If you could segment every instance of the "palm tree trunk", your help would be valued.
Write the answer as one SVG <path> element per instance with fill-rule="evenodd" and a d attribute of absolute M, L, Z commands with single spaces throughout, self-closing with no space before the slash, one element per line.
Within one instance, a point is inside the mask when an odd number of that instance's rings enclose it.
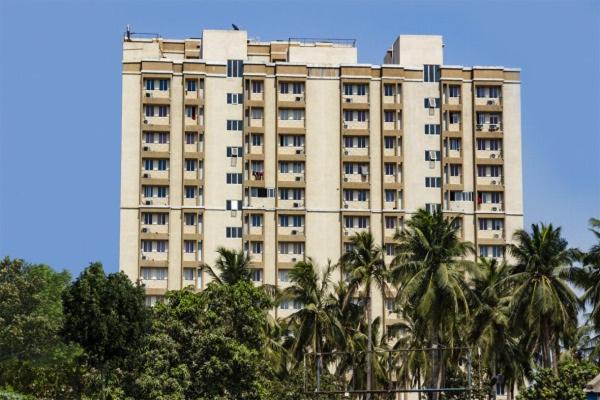
<path fill-rule="evenodd" d="M 371 399 L 371 395 L 370 391 L 372 388 L 372 384 L 371 380 L 372 376 L 372 316 L 371 288 L 370 281 L 366 286 L 366 291 L 367 313 L 368 333 L 367 356 L 366 364 L 367 382 L 367 394 L 366 399 L 369 400 Z"/>
<path fill-rule="evenodd" d="M 435 389 L 439 389 L 439 378 L 440 370 L 439 366 L 438 343 L 438 333 L 437 328 L 433 328 L 431 343 L 432 350 L 431 351 L 431 364 L 432 362 L 431 371 L 431 379 L 430 388 Z M 439 392 L 431 392 L 430 398 L 433 400 L 437 400 L 439 397 Z"/>
<path fill-rule="evenodd" d="M 547 324 L 548 323 L 544 323 L 542 328 L 543 330 L 542 334 L 543 338 L 543 364 L 544 368 L 551 368 L 550 349 L 550 345 L 549 330 Z"/>
<path fill-rule="evenodd" d="M 558 335 L 556 335 L 554 343 L 554 352 L 552 361 L 552 365 L 555 375 L 558 375 L 558 363 L 560 355 L 560 346 L 559 339 Z"/>

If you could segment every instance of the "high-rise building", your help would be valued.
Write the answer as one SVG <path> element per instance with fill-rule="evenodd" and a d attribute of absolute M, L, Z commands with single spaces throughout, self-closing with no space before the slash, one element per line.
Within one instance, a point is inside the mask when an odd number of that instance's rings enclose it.
<path fill-rule="evenodd" d="M 420 208 L 437 209 L 458 218 L 462 239 L 474 242 L 479 256 L 503 258 L 505 244 L 523 223 L 520 109 L 520 71 L 502 67 L 468 67 L 444 65 L 442 36 L 399 36 L 385 55 L 383 65 L 359 64 L 354 40 L 295 39 L 267 42 L 250 39 L 245 31 L 205 30 L 201 38 L 181 40 L 128 37 L 123 42 L 122 153 L 120 268 L 134 280 L 141 279 L 146 285 L 149 304 L 168 290 L 192 285 L 201 290 L 209 279 L 199 268 L 202 263 L 214 264 L 219 246 L 246 250 L 252 259 L 254 281 L 286 287 L 290 267 L 307 256 L 322 265 L 339 259 L 349 245 L 350 236 L 368 229 L 385 250 L 387 262 L 393 258 L 393 233 Z M 276 312 L 282 316 L 301 306 L 292 302 L 282 304 Z M 374 300 L 381 314 L 386 314 L 386 298 Z"/>

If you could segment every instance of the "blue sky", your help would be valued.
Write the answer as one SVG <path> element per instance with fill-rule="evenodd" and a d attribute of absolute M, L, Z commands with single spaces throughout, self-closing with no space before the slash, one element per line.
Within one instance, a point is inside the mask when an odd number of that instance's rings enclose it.
<path fill-rule="evenodd" d="M 127 23 L 139 32 L 155 32 L 170 38 L 200 37 L 202 28 L 229 28 L 233 22 L 261 40 L 313 37 L 357 38 L 360 62 L 379 64 L 386 49 L 399 34 L 442 34 L 445 40 L 445 64 L 498 65 L 522 68 L 522 116 L 525 218 L 527 224 L 544 220 L 562 226 L 565 236 L 573 246 L 588 248 L 593 240 L 587 229 L 587 218 L 600 215 L 600 2 L 596 1 L 300 1 L 80 1 L 54 1 L 0 0 L 0 254 L 68 269 L 76 274 L 91 261 L 102 261 L 109 272 L 118 270 L 120 134 L 121 89 L 120 85 L 121 37 Z"/>

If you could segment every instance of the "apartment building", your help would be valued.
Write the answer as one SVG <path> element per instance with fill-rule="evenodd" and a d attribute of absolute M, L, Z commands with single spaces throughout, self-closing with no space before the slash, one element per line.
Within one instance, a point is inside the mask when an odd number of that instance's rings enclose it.
<path fill-rule="evenodd" d="M 125 38 L 123 45 L 122 152 L 120 267 L 131 279 L 144 281 L 150 305 L 167 291 L 191 285 L 201 290 L 210 278 L 199 268 L 202 263 L 214 264 L 217 247 L 242 248 L 250 255 L 257 284 L 289 285 L 288 273 L 294 263 L 309 256 L 323 266 L 329 259 L 336 261 L 349 247 L 352 234 L 369 230 L 385 249 L 386 262 L 393 258 L 393 234 L 421 207 L 458 217 L 462 238 L 474 243 L 480 256 L 501 258 L 513 232 L 523 225 L 519 70 L 501 67 L 469 67 L 444 65 L 442 36 L 399 36 L 384 56 L 383 65 L 358 64 L 355 41 L 294 39 L 266 42 L 249 39 L 245 31 L 204 30 L 201 39 Z M 379 314 L 392 320 L 387 297 L 374 299 Z M 274 311 L 284 317 L 302 305 L 289 301 Z"/>

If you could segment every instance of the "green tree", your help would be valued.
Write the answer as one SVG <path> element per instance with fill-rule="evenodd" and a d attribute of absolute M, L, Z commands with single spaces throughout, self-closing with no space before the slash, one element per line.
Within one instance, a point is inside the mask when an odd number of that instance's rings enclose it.
<path fill-rule="evenodd" d="M 56 272 L 46 265 L 32 265 L 18 259 L 11 260 L 7 257 L 0 261 L 0 338 L 0 387 L 9 386 L 21 392 L 31 394 L 41 398 L 71 398 L 77 370 L 76 358 L 80 351 L 76 346 L 69 346 L 62 343 L 59 333 L 63 322 L 61 295 L 69 283 L 71 277 L 66 271 Z"/>
<path fill-rule="evenodd" d="M 375 285 L 380 291 L 384 298 L 387 291 L 388 270 L 383 258 L 383 253 L 381 247 L 376 244 L 371 232 L 363 232 L 355 234 L 351 239 L 351 250 L 343 255 L 341 259 L 342 270 L 349 275 L 350 281 L 347 302 L 359 291 L 361 287 L 364 287 L 364 297 L 367 316 L 367 348 L 366 371 L 366 387 L 368 391 L 372 388 L 372 361 L 373 341 L 372 322 L 373 324 L 372 309 L 372 286 Z M 367 394 L 367 400 L 371 395 Z"/>
<path fill-rule="evenodd" d="M 578 363 L 572 362 L 567 363 L 560 363 L 558 366 L 558 375 L 551 369 L 540 369 L 533 374 L 530 387 L 526 389 L 516 397 L 519 400 L 586 400 L 586 394 L 584 391 L 586 384 L 600 372 L 600 366 L 587 362 Z"/>
<path fill-rule="evenodd" d="M 152 330 L 141 349 L 141 372 L 136 382 L 135 399 L 241 399 L 248 400 L 259 399 L 264 390 L 264 376 L 271 374 L 270 367 L 263 361 L 262 352 L 265 344 L 264 329 L 267 320 L 266 312 L 272 305 L 266 294 L 247 280 L 240 280 L 236 283 L 227 285 L 212 283 L 203 292 L 197 293 L 187 290 L 168 292 L 165 301 L 155 306 Z"/>
<path fill-rule="evenodd" d="M 429 213 L 421 208 L 407 223 L 407 229 L 396 233 L 397 249 L 392 272 L 393 281 L 399 285 L 399 304 L 408 304 L 408 310 L 412 311 L 411 319 L 421 328 L 417 331 L 429 335 L 429 343 L 432 348 L 431 361 L 431 387 L 440 388 L 443 382 L 443 367 L 442 352 L 437 350 L 441 345 L 449 346 L 458 322 L 461 317 L 469 314 L 469 303 L 472 293 L 465 279 L 465 273 L 469 271 L 473 272 L 473 263 L 464 260 L 473 250 L 472 244 L 460 241 L 457 233 L 458 227 L 453 219 L 446 219 L 441 212 Z M 443 336 L 447 337 L 443 344 Z"/>
<path fill-rule="evenodd" d="M 79 344 L 85 351 L 86 360 L 91 366 L 99 371 L 102 388 L 101 394 L 104 398 L 106 384 L 116 376 L 113 371 L 109 377 L 109 371 L 124 366 L 130 355 L 139 349 L 141 342 L 149 327 L 148 313 L 144 303 L 144 289 L 139 285 L 134 285 L 124 273 L 114 273 L 106 276 L 101 263 L 92 263 L 63 294 L 63 304 L 65 316 L 63 335 L 65 340 Z"/>
<path fill-rule="evenodd" d="M 251 277 L 250 260 L 248 255 L 241 248 L 239 251 L 228 249 L 220 246 L 217 250 L 219 256 L 215 263 L 215 267 L 218 271 L 218 275 L 209 265 L 204 265 L 204 268 L 216 282 L 224 284 L 234 284 L 240 281 L 250 281 Z"/>
<path fill-rule="evenodd" d="M 508 245 L 509 252 L 517 262 L 511 268 L 511 275 L 504 280 L 512 287 L 511 316 L 511 324 L 513 328 L 525 333 L 529 339 L 533 350 L 541 353 L 542 365 L 546 368 L 552 367 L 556 372 L 558 356 L 560 356 L 559 337 L 560 333 L 574 332 L 577 326 L 577 314 L 580 306 L 577 297 L 567 283 L 566 278 L 573 275 L 575 268 L 571 266 L 575 255 L 574 251 L 568 248 L 568 242 L 561 237 L 561 229 L 545 224 L 533 224 L 531 233 L 519 229 L 513 236 L 514 244 Z"/>
<path fill-rule="evenodd" d="M 590 250 L 580 258 L 584 266 L 581 273 L 575 275 L 575 279 L 573 279 L 577 285 L 585 290 L 582 296 L 582 300 L 591 306 L 590 319 L 594 324 L 597 331 L 600 332 L 600 219 L 590 218 L 590 229 L 596 238 L 597 242 Z"/>

